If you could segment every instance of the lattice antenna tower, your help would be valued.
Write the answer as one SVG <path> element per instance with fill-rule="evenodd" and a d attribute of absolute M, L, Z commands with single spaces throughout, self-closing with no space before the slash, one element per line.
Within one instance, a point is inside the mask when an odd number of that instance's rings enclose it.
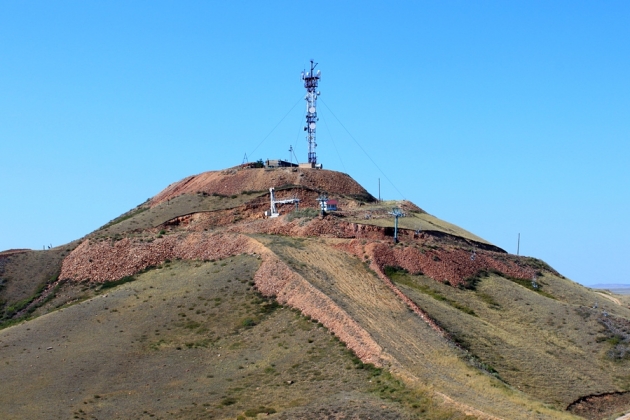
<path fill-rule="evenodd" d="M 306 137 L 308 144 L 308 163 L 315 164 L 317 163 L 316 151 L 316 127 L 318 119 L 317 116 L 317 97 L 321 94 L 317 89 L 319 81 L 321 77 L 321 70 L 314 71 L 318 63 L 314 63 L 314 60 L 310 60 L 310 71 L 303 70 L 300 77 L 304 82 L 304 86 L 307 91 L 305 98 L 307 103 L 306 108 L 307 112 L 306 117 L 306 125 L 303 130 L 308 132 Z"/>

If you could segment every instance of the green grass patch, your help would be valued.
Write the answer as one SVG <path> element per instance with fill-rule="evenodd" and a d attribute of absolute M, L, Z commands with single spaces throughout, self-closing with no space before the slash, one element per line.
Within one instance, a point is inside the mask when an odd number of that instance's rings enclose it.
<path fill-rule="evenodd" d="M 264 414 L 268 415 L 276 413 L 276 409 L 262 406 L 258 408 L 249 409 L 244 412 L 244 416 L 249 417 L 255 417 L 259 414 Z"/>
<path fill-rule="evenodd" d="M 252 318 L 246 318 L 241 321 L 241 326 L 246 328 L 250 328 L 256 325 L 257 324 L 256 321 Z"/>
<path fill-rule="evenodd" d="M 386 266 L 384 269 L 385 274 L 394 282 L 407 286 L 423 293 L 439 301 L 441 301 L 469 315 L 477 317 L 477 315 L 472 309 L 463 304 L 449 298 L 445 296 L 438 291 L 433 289 L 426 285 L 420 284 L 413 279 L 413 275 L 409 274 L 407 270 L 397 267 Z"/>
<path fill-rule="evenodd" d="M 131 282 L 136 280 L 137 279 L 133 276 L 126 276 L 122 278 L 117 280 L 111 281 L 106 281 L 102 283 L 99 290 L 103 290 L 113 288 L 123 284 Z"/>
<path fill-rule="evenodd" d="M 311 208 L 303 208 L 305 209 L 296 210 L 290 213 L 286 216 L 286 220 L 290 222 L 296 219 L 303 218 L 310 218 L 310 219 L 314 218 L 318 216 L 319 212 L 317 209 Z"/>
<path fill-rule="evenodd" d="M 129 219 L 140 214 L 149 209 L 149 207 L 139 207 L 124 214 L 116 218 L 104 225 L 96 231 L 98 231 L 103 230 Z"/>
<path fill-rule="evenodd" d="M 478 282 L 482 279 L 493 274 L 520 285 L 545 297 L 556 300 L 554 296 L 543 290 L 543 285 L 539 282 L 534 283 L 531 279 L 518 278 L 507 275 L 497 270 L 490 269 L 488 270 L 485 269 L 480 271 L 473 276 L 465 280 L 466 284 L 471 284 L 471 287 L 465 287 L 475 290 Z"/>
<path fill-rule="evenodd" d="M 477 291 L 477 295 L 481 301 L 482 301 L 488 305 L 491 309 L 500 309 L 501 305 L 490 295 L 486 293 Z"/>
<path fill-rule="evenodd" d="M 5 320 L 10 320 L 16 316 L 20 312 L 27 309 L 27 313 L 18 318 L 22 318 L 32 313 L 40 306 L 52 299 L 58 288 L 58 286 L 53 290 L 50 293 L 43 301 L 29 307 L 35 300 L 42 296 L 43 292 L 46 290 L 47 286 L 57 281 L 58 277 L 57 274 L 48 280 L 40 284 L 32 295 L 28 297 L 12 303 L 5 307 L 0 318 L 0 329 L 13 324 L 6 324 Z"/>
<path fill-rule="evenodd" d="M 222 399 L 220 403 L 223 406 L 229 406 L 234 404 L 238 401 L 235 398 L 231 397 L 227 397 L 223 399 Z"/>

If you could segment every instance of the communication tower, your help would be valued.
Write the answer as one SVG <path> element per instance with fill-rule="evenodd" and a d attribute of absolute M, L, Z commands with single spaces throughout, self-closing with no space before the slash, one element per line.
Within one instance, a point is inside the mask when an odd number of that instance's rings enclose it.
<path fill-rule="evenodd" d="M 306 125 L 303 130 L 308 132 L 306 137 L 308 144 L 308 163 L 313 165 L 317 164 L 317 159 L 315 150 L 317 145 L 316 142 L 317 109 L 316 102 L 320 93 L 317 89 L 319 81 L 321 77 L 321 70 L 314 71 L 318 63 L 314 63 L 314 60 L 310 60 L 310 71 L 303 71 L 301 74 L 301 78 L 304 82 L 304 86 L 307 91 L 305 98 L 307 104 L 306 108 L 307 112 L 306 117 Z"/>

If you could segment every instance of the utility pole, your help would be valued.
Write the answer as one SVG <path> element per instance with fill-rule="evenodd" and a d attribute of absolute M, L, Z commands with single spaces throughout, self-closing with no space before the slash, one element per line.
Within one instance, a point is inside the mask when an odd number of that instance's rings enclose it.
<path fill-rule="evenodd" d="M 380 183 L 380 178 L 378 178 L 378 201 L 380 204 L 381 200 Z"/>
<path fill-rule="evenodd" d="M 398 243 L 398 218 L 400 217 L 404 217 L 404 212 L 403 214 L 400 208 L 396 207 L 397 208 L 393 208 L 391 212 L 389 212 L 389 214 L 394 216 L 395 218 L 395 226 L 394 239 L 394 243 Z"/>
<path fill-rule="evenodd" d="M 520 233 L 518 233 L 517 250 L 517 256 L 519 256 L 520 248 Z"/>
<path fill-rule="evenodd" d="M 321 215 L 322 219 L 325 215 L 326 207 L 328 199 L 328 197 L 326 193 L 321 193 L 317 200 L 318 201 L 320 205 Z"/>

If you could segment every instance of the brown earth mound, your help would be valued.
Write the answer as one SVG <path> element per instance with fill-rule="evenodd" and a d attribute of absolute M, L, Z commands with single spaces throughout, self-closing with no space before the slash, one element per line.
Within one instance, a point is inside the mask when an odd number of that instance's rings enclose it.
<path fill-rule="evenodd" d="M 319 191 L 325 191 L 332 194 L 355 195 L 360 195 L 371 201 L 373 197 L 362 187 L 347 174 L 328 170 L 308 169 L 295 169 L 234 168 L 222 171 L 211 171 L 188 177 L 169 186 L 153 198 L 150 203 L 152 207 L 182 194 L 195 194 L 199 192 L 210 194 L 232 195 L 250 191 L 266 191 L 271 187 L 277 188 L 290 185 L 297 185 Z"/>
<path fill-rule="evenodd" d="M 587 396 L 582 398 L 568 406 L 567 410 L 576 415 L 591 420 L 598 420 L 610 418 L 610 416 L 620 412 L 627 408 L 630 404 L 630 392 L 615 392 L 606 394 Z"/>

